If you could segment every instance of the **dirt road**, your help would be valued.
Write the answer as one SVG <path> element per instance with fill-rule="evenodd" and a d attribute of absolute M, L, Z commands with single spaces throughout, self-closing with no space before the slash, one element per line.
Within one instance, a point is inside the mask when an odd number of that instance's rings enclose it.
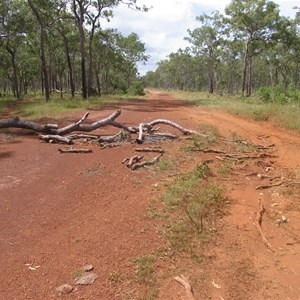
<path fill-rule="evenodd" d="M 0 276 L 0 299 L 55 299 L 59 297 L 56 288 L 63 284 L 72 283 L 83 265 L 92 264 L 98 277 L 93 285 L 76 287 L 77 291 L 61 296 L 67 299 L 137 299 L 141 298 L 140 285 L 134 281 L 135 271 L 134 260 L 142 255 L 154 254 L 165 241 L 157 226 L 164 221 L 146 217 L 148 208 L 156 204 L 163 190 L 158 191 L 152 187 L 169 180 L 167 172 L 155 172 L 146 169 L 133 172 L 120 163 L 123 159 L 133 155 L 136 145 L 130 144 L 102 150 L 95 146 L 92 154 L 58 154 L 59 145 L 42 143 L 35 134 L 18 130 L 2 131 L 0 142 L 0 253 L 2 269 Z M 167 118 L 193 130 L 213 126 L 219 131 L 222 141 L 231 140 L 235 137 L 258 144 L 269 145 L 274 144 L 273 158 L 269 160 L 268 178 L 261 178 L 261 166 L 249 163 L 223 178 L 221 183 L 226 186 L 230 202 L 228 214 L 218 221 L 217 230 L 212 242 L 207 245 L 201 283 L 193 286 L 196 299 L 300 299 L 300 242 L 299 238 L 300 220 L 299 184 L 300 178 L 300 136 L 285 132 L 266 122 L 251 122 L 220 112 L 187 106 L 183 103 L 173 99 L 166 93 L 152 92 L 142 101 L 133 101 L 109 107 L 104 110 L 91 112 L 91 120 L 97 120 L 108 115 L 116 109 L 123 110 L 119 121 L 130 125 L 161 118 Z M 174 281 L 172 267 L 182 263 L 181 259 L 170 260 L 157 263 L 158 299 L 185 299 L 185 291 Z M 263 201 L 266 211 L 263 217 L 262 228 L 275 251 L 268 250 L 254 225 L 259 201 Z M 177 159 L 180 141 L 164 145 L 168 150 L 166 156 L 168 160 Z M 255 189 L 258 185 L 270 183 L 270 178 L 282 182 L 281 186 L 261 190 Z M 202 158 L 200 152 L 194 159 L 182 165 L 180 172 Z M 113 128 L 98 129 L 98 134 L 118 132 Z M 65 123 L 75 119 L 83 113 L 66 116 Z M 206 154 L 218 164 L 223 163 L 213 154 Z"/>

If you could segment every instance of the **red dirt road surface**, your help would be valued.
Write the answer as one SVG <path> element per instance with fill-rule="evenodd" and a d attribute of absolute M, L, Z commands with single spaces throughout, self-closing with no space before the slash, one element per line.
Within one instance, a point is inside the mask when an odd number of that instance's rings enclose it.
<path fill-rule="evenodd" d="M 61 145 L 44 143 L 37 139 L 37 135 L 25 130 L 1 130 L 0 135 L 0 255 L 1 261 L 0 284 L 0 299 L 6 300 L 33 299 L 145 299 L 187 299 L 184 288 L 175 281 L 173 277 L 181 274 L 190 278 L 196 299 L 300 299 L 300 241 L 299 237 L 300 221 L 300 135 L 281 130 L 266 122 L 257 122 L 246 120 L 218 111 L 189 106 L 165 93 L 152 91 L 143 100 L 115 104 L 103 110 L 91 111 L 89 121 L 94 121 L 106 117 L 118 108 L 123 111 L 118 121 L 130 126 L 160 118 L 168 119 L 194 130 L 213 127 L 220 132 L 220 143 L 211 147 L 230 151 L 232 136 L 267 147 L 274 144 L 267 158 L 249 160 L 238 165 L 226 176 L 220 177 L 220 182 L 225 188 L 229 201 L 227 214 L 217 221 L 211 241 L 206 241 L 202 255 L 205 259 L 202 265 L 189 263 L 189 268 L 184 268 L 187 259 L 185 255 L 172 256 L 166 252 L 164 258 L 157 258 L 155 264 L 155 296 L 143 297 L 144 284 L 137 280 L 135 262 L 138 257 L 149 255 L 157 256 L 158 249 L 167 244 L 160 227 L 165 220 L 147 217 L 149 208 L 157 205 L 166 185 L 172 183 L 175 175 L 164 171 L 145 169 L 133 171 L 121 163 L 123 159 L 134 155 L 135 144 L 124 144 L 119 147 L 102 149 L 94 145 L 82 146 L 94 150 L 89 154 L 59 154 L 58 149 Z M 210 159 L 215 172 L 224 163 L 218 154 L 197 152 L 190 158 L 186 158 L 181 149 L 189 141 L 182 138 L 178 141 L 159 143 L 167 151 L 163 158 L 178 163 L 177 173 L 184 173 L 205 159 Z M 86 264 L 92 264 L 98 277 L 94 284 L 85 286 L 74 286 L 74 279 Z M 265 207 L 261 227 L 274 251 L 267 247 L 255 226 L 260 200 Z M 63 284 L 70 284 L 76 289 L 70 293 L 60 295 L 56 289 Z M 67 115 L 59 124 L 67 124 L 79 118 L 83 112 Z M 96 130 L 97 134 L 119 132 L 116 128 L 109 127 Z M 263 189 L 256 187 L 280 182 L 280 185 Z"/>

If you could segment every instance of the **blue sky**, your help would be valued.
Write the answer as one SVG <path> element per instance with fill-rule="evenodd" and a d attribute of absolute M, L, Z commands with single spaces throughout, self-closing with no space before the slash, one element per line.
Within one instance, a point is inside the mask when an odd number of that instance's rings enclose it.
<path fill-rule="evenodd" d="M 217 10 L 223 13 L 225 8 L 230 2 L 230 0 L 137 0 L 138 5 L 145 5 L 153 8 L 146 13 L 129 10 L 126 5 L 120 5 L 114 12 L 114 18 L 108 24 L 102 21 L 102 27 L 109 27 L 118 29 L 125 37 L 133 32 L 137 33 L 141 41 L 146 44 L 147 54 L 151 56 L 146 65 L 139 65 L 139 71 L 142 76 L 148 71 L 155 70 L 159 61 L 167 57 L 171 52 L 175 52 L 180 48 L 185 48 L 188 44 L 184 39 L 187 34 L 187 29 L 194 29 L 197 25 L 195 18 L 204 13 L 208 14 L 213 11 Z M 294 17 L 296 11 L 292 8 L 295 6 L 300 6 L 299 0 L 274 0 L 280 7 L 281 15 L 290 16 Z"/>

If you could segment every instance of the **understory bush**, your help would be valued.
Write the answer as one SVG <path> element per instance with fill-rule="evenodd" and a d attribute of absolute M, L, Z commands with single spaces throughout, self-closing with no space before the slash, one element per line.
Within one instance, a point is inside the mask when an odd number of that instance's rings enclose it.
<path fill-rule="evenodd" d="M 130 86 L 128 90 L 128 94 L 135 96 L 141 96 L 145 95 L 144 89 L 144 85 L 142 81 L 133 81 Z"/>

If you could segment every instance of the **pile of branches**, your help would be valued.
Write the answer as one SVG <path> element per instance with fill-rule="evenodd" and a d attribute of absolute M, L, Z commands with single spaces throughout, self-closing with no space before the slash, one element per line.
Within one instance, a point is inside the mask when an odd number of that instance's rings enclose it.
<path fill-rule="evenodd" d="M 40 133 L 39 138 L 45 142 L 54 143 L 58 143 L 70 145 L 74 144 L 74 140 L 82 139 L 86 141 L 94 141 L 102 145 L 126 142 L 135 142 L 139 144 L 147 142 L 151 143 L 162 140 L 177 139 L 176 135 L 166 132 L 158 132 L 159 128 L 155 128 L 156 125 L 162 124 L 170 126 L 177 129 L 185 135 L 195 134 L 207 137 L 205 134 L 184 128 L 178 124 L 166 119 L 158 119 L 148 123 L 142 123 L 136 126 L 130 127 L 116 121 L 116 120 L 121 114 L 121 110 L 116 111 L 106 118 L 100 120 L 89 124 L 84 124 L 84 121 L 88 118 L 89 114 L 87 111 L 77 122 L 68 125 L 61 128 L 56 124 L 42 124 L 30 121 L 20 120 L 18 117 L 9 119 L 0 120 L 0 129 L 12 127 L 17 128 L 29 129 Z M 112 135 L 96 135 L 86 134 L 82 132 L 90 132 L 108 125 L 122 129 L 119 133 Z"/>

